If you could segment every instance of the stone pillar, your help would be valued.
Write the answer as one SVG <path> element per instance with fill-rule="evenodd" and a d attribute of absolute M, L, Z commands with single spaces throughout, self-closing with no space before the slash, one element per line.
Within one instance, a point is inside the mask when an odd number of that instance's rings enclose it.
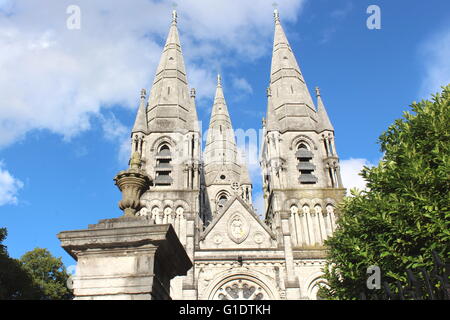
<path fill-rule="evenodd" d="M 184 223 L 185 222 L 184 228 L 185 234 L 184 232 L 186 246 L 185 244 L 186 251 L 188 256 L 194 259 L 194 250 L 195 242 L 194 244 L 195 228 L 195 214 L 191 212 L 185 215 Z M 195 264 L 188 272 L 186 276 L 183 280 L 182 289 L 183 287 L 183 299 L 192 300 L 197 300 L 197 287 L 195 283 Z"/>
<path fill-rule="evenodd" d="M 285 280 L 286 296 L 287 299 L 294 300 L 300 299 L 300 285 L 297 277 L 295 273 L 293 252 L 292 251 L 291 238 L 291 234 L 289 230 L 289 219 L 290 213 L 286 212 L 281 212 L 281 221 L 282 233 L 284 240 L 284 251 L 286 267 L 286 276 Z"/>
<path fill-rule="evenodd" d="M 123 218 L 101 220 L 98 224 L 89 225 L 88 229 L 83 230 L 65 231 L 58 234 L 62 246 L 77 262 L 77 270 L 73 282 L 74 295 L 76 300 L 98 300 L 102 299 L 133 300 L 163 300 L 170 299 L 170 280 L 176 276 L 185 275 L 192 266 L 192 263 L 170 224 L 155 225 L 150 217 L 121 217 Z"/>

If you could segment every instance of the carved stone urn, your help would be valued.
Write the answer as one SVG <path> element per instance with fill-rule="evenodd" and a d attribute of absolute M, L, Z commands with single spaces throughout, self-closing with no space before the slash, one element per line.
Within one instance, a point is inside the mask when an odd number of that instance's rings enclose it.
<path fill-rule="evenodd" d="M 114 178 L 115 183 L 122 193 L 122 199 L 119 203 L 119 208 L 124 211 L 124 216 L 126 217 L 135 216 L 136 212 L 141 208 L 140 199 L 141 195 L 147 190 L 150 184 L 150 179 L 144 170 L 141 169 L 141 161 L 139 152 L 134 152 L 130 161 L 130 167 L 128 170 L 120 171 Z"/>

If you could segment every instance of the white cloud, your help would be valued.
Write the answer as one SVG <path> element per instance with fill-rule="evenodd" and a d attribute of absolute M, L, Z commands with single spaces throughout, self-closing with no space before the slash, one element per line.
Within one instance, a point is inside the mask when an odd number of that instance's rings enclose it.
<path fill-rule="evenodd" d="M 233 87 L 239 90 L 245 94 L 249 94 L 253 93 L 253 89 L 249 82 L 244 78 L 235 77 L 237 78 L 233 78 Z"/>
<path fill-rule="evenodd" d="M 450 26 L 434 35 L 419 47 L 419 53 L 422 61 L 424 61 L 425 72 L 425 76 L 421 85 L 420 94 L 420 98 L 427 99 L 433 94 L 442 91 L 441 87 L 450 84 Z"/>
<path fill-rule="evenodd" d="M 332 19 L 328 20 L 331 24 L 322 31 L 322 33 L 321 37 L 319 41 L 320 44 L 324 44 L 330 41 L 335 33 L 338 31 L 339 23 L 348 16 L 348 14 L 352 11 L 353 7 L 353 6 L 352 2 L 347 2 L 344 7 L 341 7 L 330 12 L 330 16 Z"/>
<path fill-rule="evenodd" d="M 17 204 L 18 202 L 17 196 L 18 192 L 23 186 L 22 182 L 11 175 L 10 172 L 4 169 L 4 162 L 0 160 L 0 206 L 8 204 Z"/>
<path fill-rule="evenodd" d="M 117 119 L 113 113 L 109 113 L 107 116 L 99 115 L 100 120 L 105 139 L 114 142 L 118 142 L 118 146 L 119 150 L 118 155 L 118 160 L 121 165 L 126 167 L 130 158 L 131 152 L 131 143 L 130 136 L 131 128 L 129 128 L 124 125 Z"/>
<path fill-rule="evenodd" d="M 11 1 L 0 0 L 0 88 L 0 147 L 9 145 L 36 129 L 44 129 L 63 136 L 68 139 L 89 128 L 91 116 L 99 116 L 106 108 L 117 105 L 137 109 L 140 88 L 150 86 L 161 52 L 161 45 L 167 35 L 172 7 L 170 2 L 134 0 L 132 4 L 124 1 L 98 0 L 79 0 L 75 2 L 81 8 L 81 30 L 70 30 L 66 29 L 66 21 L 69 16 L 66 12 L 68 6 L 74 4 L 72 0 Z M 178 3 L 179 17 L 178 21 L 190 85 L 196 87 L 199 98 L 213 95 L 217 70 L 222 65 L 230 65 L 243 59 L 250 61 L 270 52 L 270 45 L 273 29 L 271 1 L 261 0 L 254 1 L 202 0 L 188 0 Z M 280 9 L 283 21 L 294 21 L 304 0 L 286 0 Z"/>
<path fill-rule="evenodd" d="M 347 2 L 344 6 L 334 10 L 330 13 L 330 16 L 333 18 L 340 20 L 344 19 L 352 10 L 353 8 L 353 3 L 351 2 Z"/>
<path fill-rule="evenodd" d="M 119 162 L 122 166 L 123 167 L 127 167 L 130 159 L 131 153 L 131 143 L 129 138 L 127 136 L 127 138 L 120 140 L 120 143 L 118 157 Z"/>
<path fill-rule="evenodd" d="M 124 125 L 117 119 L 113 113 L 109 113 L 109 114 L 105 116 L 100 114 L 99 118 L 101 122 L 104 135 L 106 139 L 112 141 L 123 138 L 125 136 L 129 137 L 130 135 L 130 128 L 128 128 Z"/>
<path fill-rule="evenodd" d="M 344 186 L 347 190 L 348 196 L 350 189 L 355 188 L 361 190 L 365 189 L 366 185 L 366 181 L 359 175 L 364 165 L 369 167 L 374 165 L 366 159 L 360 158 L 351 158 L 349 159 L 340 161 L 340 168 L 342 181 Z"/>

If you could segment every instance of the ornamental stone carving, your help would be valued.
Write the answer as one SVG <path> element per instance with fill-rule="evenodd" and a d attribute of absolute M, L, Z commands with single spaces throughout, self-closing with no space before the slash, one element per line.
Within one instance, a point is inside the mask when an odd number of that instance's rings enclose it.
<path fill-rule="evenodd" d="M 319 205 L 317 205 L 313 208 L 315 209 L 315 213 L 318 215 L 322 214 L 322 207 Z"/>
<path fill-rule="evenodd" d="M 148 216 L 149 211 L 150 212 L 148 208 L 146 207 L 144 207 L 135 215 L 139 216 L 143 216 L 144 217 Z"/>
<path fill-rule="evenodd" d="M 233 280 L 227 283 L 226 283 L 217 290 L 214 296 L 213 300 L 263 300 L 268 298 L 266 291 L 257 284 L 253 282 L 246 279 L 239 279 L 237 280 Z"/>
<path fill-rule="evenodd" d="M 255 232 L 253 236 L 253 241 L 254 239 L 255 243 L 260 244 L 264 241 L 264 235 L 260 232 Z"/>
<path fill-rule="evenodd" d="M 184 209 L 183 207 L 179 206 L 176 210 L 176 217 L 179 218 L 183 217 Z"/>
<path fill-rule="evenodd" d="M 242 216 L 241 214 L 237 213 L 231 217 L 228 223 L 228 234 L 231 240 L 238 244 L 242 243 L 247 237 L 249 232 L 249 226 L 248 224 Z"/>
<path fill-rule="evenodd" d="M 213 238 L 213 242 L 217 245 L 220 245 L 222 243 L 223 239 L 222 235 L 219 233 L 215 233 L 217 234 L 214 234 Z"/>
<path fill-rule="evenodd" d="M 303 214 L 308 215 L 306 214 L 310 214 L 310 209 L 308 205 L 304 205 L 302 208 L 303 212 Z"/>
<path fill-rule="evenodd" d="M 290 209 L 292 215 L 298 214 L 298 207 L 296 205 L 292 205 Z"/>
<path fill-rule="evenodd" d="M 114 180 L 119 189 L 122 193 L 122 199 L 119 203 L 119 208 L 124 211 L 124 216 L 135 216 L 137 211 L 141 209 L 140 197 L 149 187 L 150 183 L 150 179 L 145 170 L 141 169 L 141 157 L 139 152 L 134 152 L 130 161 L 130 168 L 124 171 L 120 171 L 115 177 Z"/>

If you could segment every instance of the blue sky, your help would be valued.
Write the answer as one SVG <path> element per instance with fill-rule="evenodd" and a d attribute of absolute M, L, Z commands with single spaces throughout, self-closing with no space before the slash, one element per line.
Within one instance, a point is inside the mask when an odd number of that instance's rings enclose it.
<path fill-rule="evenodd" d="M 129 132 L 138 106 L 140 89 L 150 87 L 170 23 L 171 1 L 134 0 L 132 5 L 123 1 L 54 1 L 0 0 L 0 152 L 0 227 L 7 227 L 9 233 L 6 244 L 11 255 L 15 258 L 36 247 L 47 247 L 55 256 L 61 256 L 67 266 L 75 263 L 60 247 L 56 234 L 61 231 L 85 228 L 101 219 L 121 216 L 117 204 L 121 196 L 112 179 L 127 164 Z M 376 164 L 381 156 L 377 142 L 378 137 L 413 101 L 428 97 L 450 81 L 450 2 L 443 0 L 416 1 L 282 0 L 278 5 L 283 26 L 299 63 L 311 93 L 318 85 L 336 132 L 336 142 L 346 186 L 364 186 L 357 173 L 363 164 Z M 272 1 L 217 1 L 188 0 L 177 3 L 178 23 L 190 86 L 197 89 L 197 107 L 204 131 L 208 125 L 217 72 L 222 74 L 225 95 L 235 129 L 259 129 L 266 110 L 265 90 L 268 84 L 273 36 Z M 68 31 L 66 8 L 75 3 L 81 8 L 81 29 Z M 368 5 L 377 4 L 381 10 L 381 30 L 369 30 L 366 25 Z M 256 165 L 251 170 L 256 201 L 260 201 L 262 188 Z"/>

